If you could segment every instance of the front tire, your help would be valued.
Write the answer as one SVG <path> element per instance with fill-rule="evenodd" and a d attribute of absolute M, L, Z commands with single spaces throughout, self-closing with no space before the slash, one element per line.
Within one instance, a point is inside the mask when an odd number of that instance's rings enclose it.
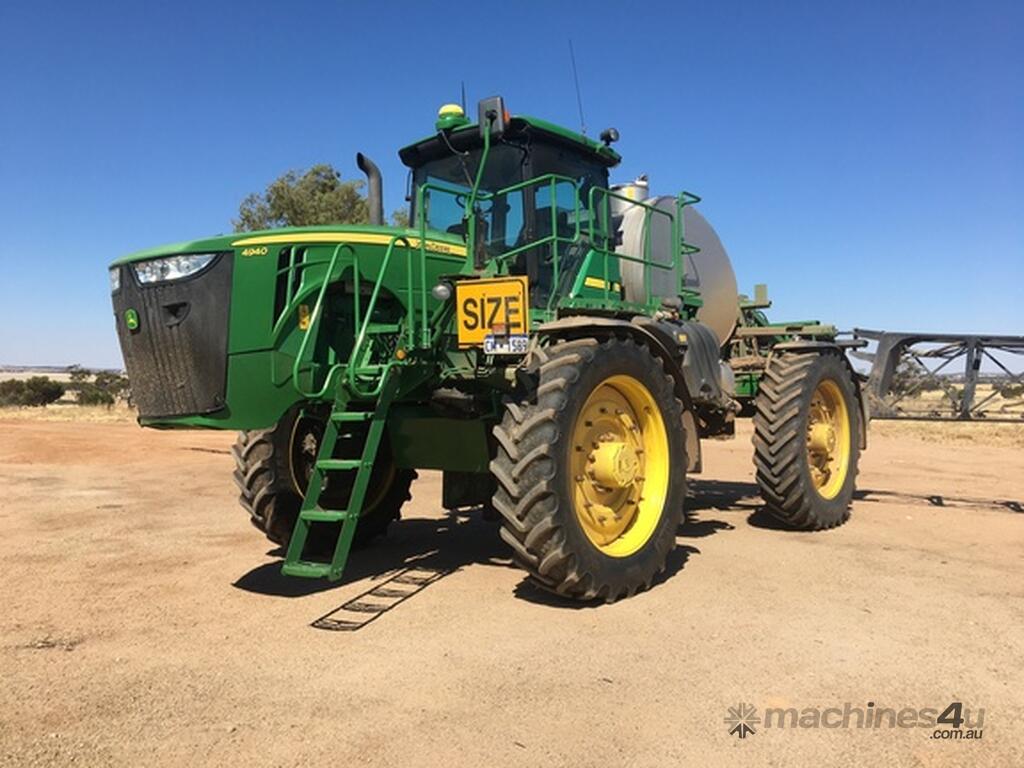
<path fill-rule="evenodd" d="M 754 445 L 757 481 L 769 513 L 790 527 L 807 530 L 827 529 L 840 525 L 849 518 L 859 456 L 859 410 L 851 372 L 843 357 L 836 351 L 822 352 L 785 352 L 774 356 L 765 372 L 756 401 Z"/>
<path fill-rule="evenodd" d="M 240 432 L 232 451 L 236 466 L 233 477 L 240 492 L 239 503 L 249 513 L 250 521 L 274 543 L 287 546 L 295 525 L 323 433 L 324 420 L 292 408 L 271 428 Z M 355 544 L 361 544 L 386 533 L 391 522 L 399 518 L 401 507 L 411 498 L 410 487 L 416 476 L 415 470 L 396 468 L 386 439 L 382 439 L 355 535 Z M 351 473 L 330 478 L 321 497 L 322 503 L 334 507 L 347 503 Z M 316 534 L 330 540 L 330 525 L 314 528 Z M 352 447 L 358 453 L 362 443 Z"/>
<path fill-rule="evenodd" d="M 537 390 L 518 400 L 507 402 L 503 421 L 493 429 L 498 451 L 490 467 L 498 483 L 493 503 L 503 519 L 502 538 L 512 547 L 514 558 L 541 587 L 565 596 L 586 600 L 601 598 L 610 602 L 649 587 L 673 548 L 683 511 L 686 463 L 681 404 L 658 358 L 631 340 L 587 338 L 558 343 L 541 351 Z"/>

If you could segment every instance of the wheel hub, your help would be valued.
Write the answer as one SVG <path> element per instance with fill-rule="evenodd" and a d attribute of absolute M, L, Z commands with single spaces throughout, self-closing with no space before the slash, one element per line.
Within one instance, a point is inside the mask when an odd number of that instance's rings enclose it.
<path fill-rule="evenodd" d="M 598 448 L 590 453 L 589 460 L 592 465 L 590 472 L 591 477 L 598 483 L 606 488 L 615 489 L 624 488 L 633 483 L 639 472 L 639 457 L 635 449 L 624 441 L 611 440 L 599 444 Z"/>
<path fill-rule="evenodd" d="M 809 438 L 809 446 L 812 451 L 830 456 L 835 450 L 837 441 L 836 432 L 832 425 L 827 423 L 818 423 L 812 425 Z"/>

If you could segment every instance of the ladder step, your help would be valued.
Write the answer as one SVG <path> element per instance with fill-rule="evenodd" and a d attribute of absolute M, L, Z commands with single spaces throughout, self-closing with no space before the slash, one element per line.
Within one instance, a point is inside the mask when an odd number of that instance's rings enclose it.
<path fill-rule="evenodd" d="M 397 324 L 369 323 L 366 328 L 368 334 L 373 334 L 396 333 L 400 330 L 400 326 Z"/>
<path fill-rule="evenodd" d="M 315 463 L 318 469 L 330 471 L 351 470 L 359 469 L 365 463 L 360 459 L 353 460 L 345 459 L 320 459 Z"/>
<path fill-rule="evenodd" d="M 301 519 L 311 522 L 324 522 L 328 523 L 335 522 L 342 522 L 350 518 L 351 513 L 346 510 L 334 510 L 318 508 L 316 509 L 301 510 L 300 515 Z"/>
<path fill-rule="evenodd" d="M 325 563 L 301 560 L 291 562 L 285 562 L 282 567 L 282 571 L 285 575 L 308 578 L 322 578 L 331 576 L 332 570 L 330 563 Z"/>
<path fill-rule="evenodd" d="M 336 422 L 363 422 L 372 420 L 374 413 L 371 411 L 365 412 L 357 411 L 353 412 L 347 411 L 332 411 L 330 418 Z"/>

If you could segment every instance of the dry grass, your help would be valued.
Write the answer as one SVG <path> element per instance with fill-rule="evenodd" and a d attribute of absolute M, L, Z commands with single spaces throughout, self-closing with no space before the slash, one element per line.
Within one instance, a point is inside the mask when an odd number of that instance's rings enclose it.
<path fill-rule="evenodd" d="M 81 406 L 71 403 L 57 403 L 42 407 L 0 406 L 0 420 L 30 420 L 56 422 L 72 421 L 97 423 L 134 422 L 138 416 L 136 411 L 120 403 L 110 407 L 104 406 Z"/>
<path fill-rule="evenodd" d="M 53 371 L 27 370 L 25 371 L 0 371 L 0 380 L 15 380 L 24 381 L 30 378 L 37 377 L 44 377 L 54 381 L 60 382 L 65 384 L 71 381 L 70 373 L 63 371 Z"/>
<path fill-rule="evenodd" d="M 1011 417 L 1024 417 L 1024 400 L 1019 396 L 1007 397 L 996 391 L 992 385 L 982 381 L 976 388 L 973 403 L 975 409 L 979 407 L 991 416 L 1001 415 Z M 946 392 L 939 390 L 933 390 L 914 394 L 898 400 L 897 407 L 904 412 L 926 414 L 933 411 L 947 414 L 957 410 L 959 406 L 954 406 Z M 956 385 L 956 389 L 961 389 L 963 385 Z"/>
<path fill-rule="evenodd" d="M 872 437 L 903 439 L 907 438 L 929 442 L 946 443 L 959 443 L 1005 447 L 1024 448 L 1024 423 L 944 422 L 881 420 L 872 420 L 869 429 L 869 446 Z"/>

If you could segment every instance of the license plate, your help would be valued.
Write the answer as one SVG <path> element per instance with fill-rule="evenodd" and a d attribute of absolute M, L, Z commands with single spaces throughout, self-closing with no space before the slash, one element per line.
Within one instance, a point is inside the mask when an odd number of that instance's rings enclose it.
<path fill-rule="evenodd" d="M 527 278 L 515 276 L 481 280 L 462 280 L 456 283 L 456 318 L 459 347 L 483 346 L 489 336 L 494 338 L 496 344 L 501 337 L 508 338 L 528 335 L 529 312 Z M 513 354 L 513 352 L 495 352 L 492 354 Z"/>
<path fill-rule="evenodd" d="M 484 340 L 483 349 L 486 354 L 495 355 L 523 355 L 527 352 L 529 341 L 529 335 L 516 335 L 507 336 L 487 335 Z"/>

